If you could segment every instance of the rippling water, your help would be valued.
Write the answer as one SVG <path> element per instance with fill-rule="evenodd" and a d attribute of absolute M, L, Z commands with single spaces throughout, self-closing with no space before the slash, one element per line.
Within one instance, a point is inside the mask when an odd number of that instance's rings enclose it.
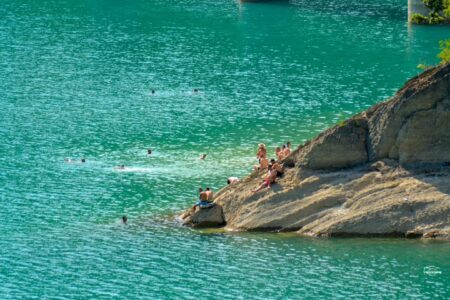
<path fill-rule="evenodd" d="M 290 139 L 295 145 L 312 137 L 325 128 L 391 95 L 410 77 L 418 73 L 415 65 L 436 63 L 437 41 L 450 37 L 449 27 L 408 27 L 406 0 L 319 0 L 313 1 L 299 0 L 241 4 L 232 0 L 119 1 L 91 0 L 69 1 L 3 1 L 0 8 L 0 295 L 6 299 L 29 298 L 261 298 L 450 298 L 450 245 L 446 243 L 394 240 L 341 239 L 323 240 L 301 239 L 293 235 L 251 234 L 228 234 L 218 231 L 196 231 L 179 227 L 172 215 L 192 204 L 198 186 L 223 187 L 227 176 L 244 176 L 254 163 L 255 143 L 264 142 L 272 148 Z M 65 157 L 77 160 L 86 156 L 86 164 L 64 162 Z M 120 225 L 119 217 L 129 215 L 129 226 Z M 196 159 L 203 153 L 209 153 L 206 162 Z M 129 168 L 120 172 L 113 167 L 123 164 Z M 155 149 L 152 156 L 145 155 L 148 147 Z"/>

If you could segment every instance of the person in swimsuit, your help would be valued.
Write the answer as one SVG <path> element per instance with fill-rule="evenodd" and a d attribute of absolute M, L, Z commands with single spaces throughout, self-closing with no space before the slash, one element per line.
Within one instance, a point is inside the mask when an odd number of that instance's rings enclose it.
<path fill-rule="evenodd" d="M 282 147 L 276 147 L 275 153 L 278 161 L 279 161 L 283 160 L 284 156 L 284 154 L 281 148 Z"/>
<path fill-rule="evenodd" d="M 205 160 L 207 156 L 207 154 L 202 154 L 199 159 L 201 160 Z"/>
<path fill-rule="evenodd" d="M 152 149 L 148 149 L 147 152 L 148 155 L 151 155 L 152 153 Z"/>
<path fill-rule="evenodd" d="M 259 159 L 267 157 L 267 150 L 265 144 L 262 144 L 262 143 L 258 145 L 258 149 L 257 152 L 256 157 Z"/>
<path fill-rule="evenodd" d="M 282 145 L 284 146 L 284 150 L 283 151 L 284 157 L 286 157 L 290 155 L 291 151 L 290 147 L 291 145 L 292 144 L 288 141 L 286 145 Z"/>
<path fill-rule="evenodd" d="M 240 179 L 236 177 L 229 177 L 227 180 L 227 184 L 229 185 L 238 183 L 239 181 L 240 183 Z"/>
<path fill-rule="evenodd" d="M 212 202 L 213 194 L 212 190 L 208 187 L 206 187 L 206 191 L 205 192 L 207 196 L 207 200 L 208 202 Z"/>
<path fill-rule="evenodd" d="M 122 223 L 122 224 L 126 225 L 127 223 L 127 218 L 128 220 L 127 216 L 124 215 L 124 217 L 123 215 L 121 219 Z"/>
<path fill-rule="evenodd" d="M 256 170 L 254 171 L 259 171 L 264 170 L 268 168 L 269 162 L 267 158 L 265 157 L 259 159 L 260 164 L 259 165 L 255 165 L 254 169 Z"/>
<path fill-rule="evenodd" d="M 272 170 L 273 168 L 277 173 L 276 177 L 282 177 L 284 173 L 284 171 L 282 165 L 276 161 L 274 160 L 276 159 L 271 159 L 271 161 L 270 161 L 272 166 Z"/>
<path fill-rule="evenodd" d="M 267 187 L 270 188 L 272 183 L 274 183 L 277 175 L 277 171 L 272 168 L 272 165 L 269 165 L 269 169 L 267 174 L 263 181 L 257 189 L 253 190 L 253 193 L 255 193 Z"/>

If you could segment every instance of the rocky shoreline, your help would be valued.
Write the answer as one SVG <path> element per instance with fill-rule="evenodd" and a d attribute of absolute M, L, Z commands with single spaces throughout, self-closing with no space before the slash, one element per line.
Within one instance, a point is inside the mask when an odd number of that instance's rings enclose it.
<path fill-rule="evenodd" d="M 226 187 L 215 195 L 216 206 L 208 209 L 189 210 L 181 215 L 184 224 L 196 227 L 224 226 L 228 230 L 251 231 L 296 232 L 301 235 L 314 236 L 389 236 L 416 237 L 450 237 L 450 65 L 446 64 L 428 70 L 409 81 L 389 100 L 378 104 L 359 114 L 323 132 L 317 137 L 301 146 L 283 161 L 286 174 L 270 189 L 255 194 L 251 192 L 261 181 L 263 174 L 252 173 L 240 183 Z"/>

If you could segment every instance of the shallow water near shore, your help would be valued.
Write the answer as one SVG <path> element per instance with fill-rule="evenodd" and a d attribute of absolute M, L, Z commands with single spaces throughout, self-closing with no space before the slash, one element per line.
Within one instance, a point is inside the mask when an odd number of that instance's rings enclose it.
<path fill-rule="evenodd" d="M 395 0 L 343 1 L 305 1 L 299 0 L 241 4 L 234 1 L 152 1 L 134 0 L 123 3 L 95 0 L 42 2 L 19 0 L 0 5 L 0 168 L 0 292 L 3 299 L 34 298 L 94 299 L 113 298 L 260 298 L 450 298 L 450 243 L 399 239 L 318 239 L 300 238 L 292 234 L 232 233 L 215 230 L 196 230 L 180 227 L 172 216 L 193 204 L 198 186 L 210 186 L 216 190 L 224 186 L 228 176 L 246 176 L 254 163 L 255 144 L 264 142 L 271 148 L 290 140 L 296 145 L 311 138 L 324 129 L 392 95 L 408 79 L 418 73 L 417 64 L 437 63 L 438 41 L 450 37 L 450 27 L 408 27 L 406 1 Z M 128 215 L 129 225 L 119 223 L 121 215 Z M 203 153 L 209 154 L 204 162 L 197 158 Z M 147 147 L 155 150 L 151 156 L 146 155 Z M 114 169 L 125 164 L 126 170 Z"/>

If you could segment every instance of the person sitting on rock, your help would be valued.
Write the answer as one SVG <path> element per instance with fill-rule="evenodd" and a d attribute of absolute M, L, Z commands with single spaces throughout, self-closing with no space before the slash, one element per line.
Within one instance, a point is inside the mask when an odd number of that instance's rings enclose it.
<path fill-rule="evenodd" d="M 278 162 L 279 161 L 283 160 L 284 156 L 284 154 L 282 150 L 281 151 L 281 147 L 276 147 L 275 152 Z"/>
<path fill-rule="evenodd" d="M 262 183 L 259 185 L 257 189 L 253 190 L 254 194 L 255 193 L 267 187 L 270 188 L 271 186 L 275 181 L 277 175 L 277 171 L 272 168 L 272 165 L 269 165 L 268 170 L 268 172 Z"/>
<path fill-rule="evenodd" d="M 262 157 L 264 158 L 260 158 L 259 161 L 260 164 L 255 166 L 254 168 L 256 172 L 257 171 L 266 170 L 268 168 L 269 162 L 267 158 L 268 157 Z"/>
<path fill-rule="evenodd" d="M 194 212 L 197 207 L 207 206 L 212 203 L 209 201 L 208 200 L 208 194 L 201 188 L 199 188 L 199 200 L 192 208 L 192 209 Z"/>
<path fill-rule="evenodd" d="M 227 180 L 227 184 L 230 185 L 235 184 L 241 181 L 240 180 L 240 179 L 236 177 L 229 177 Z"/>
<path fill-rule="evenodd" d="M 212 202 L 213 194 L 212 190 L 208 187 L 206 187 L 206 191 L 205 192 L 207 196 L 207 200 L 208 202 Z"/>
<path fill-rule="evenodd" d="M 291 148 L 291 142 L 289 141 L 285 144 L 287 145 L 283 145 L 284 149 L 283 151 L 284 157 L 286 157 L 290 155 L 291 151 L 290 146 Z"/>
<path fill-rule="evenodd" d="M 271 159 L 270 164 L 271 162 L 272 168 L 272 169 L 276 171 L 277 173 L 276 177 L 282 177 L 284 173 L 284 171 L 282 165 L 276 161 L 274 160 L 276 159 Z"/>

